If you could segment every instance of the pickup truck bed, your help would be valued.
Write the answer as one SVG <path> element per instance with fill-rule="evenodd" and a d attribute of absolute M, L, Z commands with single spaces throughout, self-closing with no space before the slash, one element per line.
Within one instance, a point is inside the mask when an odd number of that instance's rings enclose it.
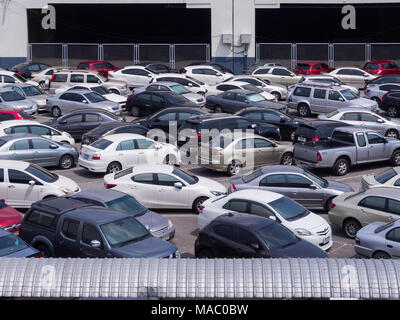
<path fill-rule="evenodd" d="M 355 144 L 332 139 L 327 140 L 313 141 L 304 143 L 300 143 L 295 145 L 295 156 L 297 160 L 303 160 L 311 162 L 317 162 L 317 153 L 328 149 L 330 150 L 338 148 L 355 147 Z"/>

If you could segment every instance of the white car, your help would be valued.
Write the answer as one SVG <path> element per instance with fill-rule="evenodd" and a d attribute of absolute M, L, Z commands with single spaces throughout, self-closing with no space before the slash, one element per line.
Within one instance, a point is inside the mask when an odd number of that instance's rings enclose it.
<path fill-rule="evenodd" d="M 135 66 L 127 66 L 121 69 L 114 71 L 109 71 L 108 74 L 109 79 L 114 80 L 120 80 L 125 81 L 130 89 L 137 87 L 143 86 L 150 83 L 150 82 L 156 74 L 149 69 L 143 66 L 133 65 Z"/>
<path fill-rule="evenodd" d="M 109 174 L 104 176 L 104 187 L 125 192 L 140 200 L 143 205 L 149 208 L 178 209 L 191 209 L 196 213 L 198 213 L 204 201 L 208 199 L 214 199 L 219 196 L 226 194 L 227 190 L 223 185 L 211 179 L 196 176 L 171 165 L 139 165 L 114 174 Z"/>
<path fill-rule="evenodd" d="M 267 100 L 272 101 L 276 101 L 276 97 L 270 93 L 267 92 L 255 86 L 255 85 L 240 81 L 225 81 L 225 82 L 217 84 L 216 86 L 212 86 L 206 95 L 207 96 L 213 95 L 217 95 L 225 91 L 239 89 L 252 91 L 261 95 Z"/>
<path fill-rule="evenodd" d="M 205 65 L 198 65 L 194 66 L 188 66 L 183 69 L 186 75 L 203 82 L 209 85 L 215 85 L 224 81 L 227 80 L 233 76 L 233 74 L 229 73 L 223 73 L 219 71 L 211 66 Z"/>
<path fill-rule="evenodd" d="M 162 73 L 164 74 L 154 75 L 152 80 L 151 83 L 162 81 L 169 81 L 181 84 L 183 86 L 187 89 L 195 93 L 205 95 L 208 91 L 210 87 L 210 86 L 201 81 L 195 79 L 185 74 L 171 73 Z"/>
<path fill-rule="evenodd" d="M 46 138 L 56 142 L 60 142 L 67 143 L 73 145 L 75 144 L 75 140 L 69 133 L 61 131 L 40 123 L 36 121 L 26 120 L 10 120 L 0 122 L 0 136 L 11 134 L 19 133 L 40 135 Z"/>
<path fill-rule="evenodd" d="M 0 197 L 5 199 L 7 204 L 13 207 L 20 208 L 29 208 L 34 202 L 51 197 L 56 197 L 75 194 L 81 190 L 76 182 L 64 176 L 55 174 L 37 165 L 22 161 L 0 160 L 0 171 L 2 178 L 0 184 Z"/>
<path fill-rule="evenodd" d="M 360 89 L 364 88 L 366 80 L 372 80 L 378 77 L 376 76 L 378 75 L 373 75 L 361 69 L 352 67 L 344 67 L 342 68 L 337 68 L 326 74 L 327 75 L 333 76 L 343 82 L 347 85 L 353 86 L 359 89 Z"/>
<path fill-rule="evenodd" d="M 28 80 L 16 73 L 11 71 L 1 70 L 0 71 L 0 85 L 18 83 L 16 84 L 21 84 L 23 83 L 37 86 L 38 85 L 36 82 L 29 80 Z"/>
<path fill-rule="evenodd" d="M 90 145 L 83 145 L 79 157 L 79 165 L 93 172 L 101 172 L 114 173 L 137 164 L 154 164 L 171 163 L 176 164 L 180 163 L 180 152 L 175 146 L 166 143 L 158 142 L 138 134 L 113 134 L 98 140 Z"/>
<path fill-rule="evenodd" d="M 253 214 L 259 216 L 276 220 L 295 233 L 300 238 L 310 242 L 323 250 L 329 249 L 333 245 L 331 228 L 325 219 L 311 212 L 293 200 L 280 194 L 263 190 L 256 190 L 240 190 L 218 199 L 204 201 L 198 217 L 198 227 L 202 229 L 218 216 L 232 212 L 236 212 L 244 214 Z"/>

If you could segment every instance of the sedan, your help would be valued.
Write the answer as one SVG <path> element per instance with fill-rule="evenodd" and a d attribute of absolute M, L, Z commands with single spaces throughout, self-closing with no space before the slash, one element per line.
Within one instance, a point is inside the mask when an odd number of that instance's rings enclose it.
<path fill-rule="evenodd" d="M 361 187 L 361 191 L 364 191 L 370 188 L 384 186 L 399 188 L 400 186 L 400 167 L 394 167 L 379 173 L 375 174 L 367 174 L 362 176 Z"/>
<path fill-rule="evenodd" d="M 262 190 L 242 190 L 230 194 L 226 196 L 222 196 L 217 199 L 211 199 L 204 201 L 198 216 L 198 228 L 202 229 L 217 217 L 233 212 L 258 216 L 274 220 L 290 230 L 302 239 L 308 241 L 324 250 L 328 249 L 333 245 L 332 238 L 331 228 L 324 218 L 309 211 L 296 202 L 286 197 L 276 193 Z"/>
<path fill-rule="evenodd" d="M 16 235 L 6 231 L 0 229 L 0 258 L 42 258 L 41 252 L 36 249 L 30 246 L 26 243 L 20 238 Z"/>
<path fill-rule="evenodd" d="M 106 188 L 121 191 L 127 193 L 140 200 L 142 204 L 148 208 L 179 209 L 192 209 L 196 214 L 200 211 L 204 201 L 208 199 L 213 199 L 226 193 L 226 188 L 221 184 L 211 179 L 197 176 L 191 174 L 174 166 L 168 165 L 144 165 L 126 169 L 122 172 L 109 174 L 104 176 L 104 183 Z"/>
<path fill-rule="evenodd" d="M 67 113 L 85 108 L 91 108 L 102 109 L 110 112 L 116 115 L 122 115 L 122 109 L 119 104 L 108 100 L 99 94 L 95 92 L 84 90 L 71 90 L 66 92 L 56 95 L 47 99 L 46 110 L 52 114 L 56 118 Z"/>
<path fill-rule="evenodd" d="M 31 100 L 27 99 L 22 95 L 12 89 L 8 88 L 0 88 L 0 106 L 12 109 L 19 109 L 30 115 L 33 115 L 37 113 L 37 107 L 36 103 Z"/>
<path fill-rule="evenodd" d="M 241 81 L 224 81 L 224 82 L 211 87 L 206 95 L 208 97 L 214 95 L 214 96 L 227 91 L 232 90 L 244 90 L 251 91 L 251 92 L 259 94 L 265 98 L 265 100 L 272 101 L 276 100 L 275 96 L 261 89 L 254 85 L 247 82 Z"/>
<path fill-rule="evenodd" d="M 347 67 L 342 67 L 344 68 L 339 68 L 335 69 L 327 74 L 335 77 L 342 81 L 348 85 L 350 85 L 360 89 L 364 88 L 366 80 L 367 81 L 374 80 L 377 76 L 371 74 L 361 69 L 357 68 Z"/>
<path fill-rule="evenodd" d="M 364 91 L 364 97 L 376 101 L 378 104 L 378 106 L 381 106 L 382 101 L 385 94 L 390 91 L 399 91 L 400 89 L 400 83 L 387 83 L 383 84 L 374 84 L 368 85 L 368 86 Z"/>
<path fill-rule="evenodd" d="M 225 112 L 228 113 L 234 113 L 239 111 L 245 108 L 252 107 L 260 107 L 279 110 L 279 111 L 286 112 L 287 110 L 287 106 L 281 103 L 266 100 L 263 95 L 248 90 L 236 89 L 234 90 L 229 90 L 220 94 L 216 96 L 208 96 L 207 98 L 206 107 L 212 110 L 217 113 Z"/>
<path fill-rule="evenodd" d="M 251 75 L 252 75 L 262 80 L 266 80 L 272 83 L 275 83 L 287 86 L 295 84 L 301 79 L 301 76 L 297 75 L 291 71 L 286 68 L 282 67 L 267 67 L 263 66 L 256 69 L 252 71 Z"/>
<path fill-rule="evenodd" d="M 208 91 L 209 87 L 208 85 L 185 74 L 171 73 L 165 73 L 157 75 L 153 75 L 153 80 L 152 78 L 151 83 L 152 83 L 160 81 L 168 81 L 178 83 L 185 87 L 187 89 L 195 93 L 202 94 L 200 95 L 205 95 Z"/>
<path fill-rule="evenodd" d="M 321 249 L 307 241 L 303 240 L 298 237 L 291 231 L 282 225 L 272 220 L 259 217 L 249 216 L 236 217 L 232 215 L 221 216 L 215 219 L 203 229 L 198 231 L 198 237 L 195 242 L 195 256 L 198 258 L 327 258 L 327 254 Z"/>
<path fill-rule="evenodd" d="M 285 166 L 276 165 L 272 166 L 265 166 L 245 176 L 239 176 L 231 178 L 230 192 L 248 189 L 257 190 L 266 190 L 279 193 L 294 200 L 308 209 L 317 210 L 324 210 L 329 211 L 331 202 L 336 196 L 346 192 L 350 192 L 354 191 L 349 185 L 339 182 L 331 180 L 327 180 L 299 167 L 293 166 Z"/>
<path fill-rule="evenodd" d="M 7 85 L 3 87 L 5 88 L 9 88 L 15 91 L 27 99 L 30 100 L 37 105 L 37 110 L 40 111 L 44 111 L 45 109 L 46 104 L 46 100 L 49 96 L 43 92 L 39 87 L 33 85 L 27 84 L 14 84 L 12 85 Z"/>
<path fill-rule="evenodd" d="M 46 64 L 40 63 L 29 62 L 25 62 L 16 65 L 9 69 L 12 71 L 27 79 L 32 78 L 33 74 L 34 74 L 49 68 L 50 66 Z"/>

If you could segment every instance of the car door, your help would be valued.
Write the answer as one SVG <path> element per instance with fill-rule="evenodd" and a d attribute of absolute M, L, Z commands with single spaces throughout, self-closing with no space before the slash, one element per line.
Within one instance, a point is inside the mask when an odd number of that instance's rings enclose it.
<path fill-rule="evenodd" d="M 382 134 L 385 134 L 387 128 L 384 126 L 385 121 L 384 119 L 373 114 L 365 112 L 361 112 L 359 113 L 361 124 L 361 126 L 369 130 L 373 130 L 378 132 Z"/>
<path fill-rule="evenodd" d="M 65 131 L 69 133 L 76 139 L 81 139 L 82 135 L 82 130 L 84 130 L 84 126 L 85 124 L 83 114 L 72 114 L 74 115 L 64 117 L 62 123 L 60 123 L 60 125 L 59 129 L 63 131 Z"/>
<path fill-rule="evenodd" d="M 83 224 L 80 241 L 79 245 L 76 249 L 77 256 L 80 256 L 86 258 L 104 258 L 108 256 L 105 250 L 105 241 L 97 227 L 83 222 Z M 93 248 L 91 245 L 91 241 L 96 240 L 100 242 L 100 248 Z"/>
<path fill-rule="evenodd" d="M 124 191 L 129 194 L 133 195 L 136 199 L 140 199 L 141 204 L 148 208 L 160 208 L 157 198 L 159 192 L 156 178 L 156 174 L 150 173 L 139 173 L 131 177 L 132 183 L 130 183 L 126 186 L 124 186 Z"/>
<path fill-rule="evenodd" d="M 313 93 L 311 100 L 311 105 L 312 105 L 311 109 L 312 112 L 321 113 L 327 113 L 333 110 L 335 110 L 328 105 L 327 105 L 326 101 L 327 90 L 325 89 L 314 88 Z"/>
<path fill-rule="evenodd" d="M 5 175 L 4 170 L 5 172 L 4 168 L 0 168 L 0 199 L 6 199 L 8 196 L 8 184 L 5 180 Z"/>
<path fill-rule="evenodd" d="M 358 112 L 346 112 L 341 116 L 340 121 L 347 123 L 354 126 L 358 126 L 358 127 L 362 126 L 360 113 Z"/>
<path fill-rule="evenodd" d="M 55 252 L 57 257 L 69 258 L 70 257 L 77 257 L 81 256 L 78 254 L 80 245 L 78 237 L 80 231 L 80 221 L 75 219 L 67 218 L 62 217 L 60 222 L 61 226 L 60 230 L 56 235 L 56 240 L 54 244 Z"/>
<path fill-rule="evenodd" d="M 328 98 L 327 102 L 326 111 L 324 112 L 328 113 L 343 107 L 345 106 L 345 100 L 338 90 L 329 90 L 328 93 Z"/>
<path fill-rule="evenodd" d="M 242 227 L 237 226 L 235 229 L 236 238 L 235 245 L 235 258 L 257 258 L 261 257 L 257 250 L 252 246 L 257 246 L 261 249 L 261 246 L 258 240 L 253 233 L 246 229 Z"/>
<path fill-rule="evenodd" d="M 254 76 L 263 80 L 266 80 L 270 82 L 274 82 L 271 80 L 276 76 L 271 75 L 270 72 L 271 68 L 258 68 L 251 74 Z"/>
<path fill-rule="evenodd" d="M 40 194 L 40 189 L 42 188 L 42 184 L 32 177 L 24 172 L 19 170 L 12 169 L 8 169 L 7 172 L 8 176 L 7 191 L 7 195 L 6 202 L 11 206 L 28 206 L 37 201 L 41 199 Z M 34 181 L 34 184 L 30 184 L 30 181 Z"/>
<path fill-rule="evenodd" d="M 97 127 L 103 123 L 103 119 L 101 115 L 96 113 L 91 113 L 89 112 L 84 115 L 84 125 L 80 133 L 82 135 L 87 132 Z"/>
<path fill-rule="evenodd" d="M 216 224 L 213 228 L 214 233 L 210 234 L 209 239 L 210 237 L 210 246 L 217 257 L 222 258 L 234 258 L 236 255 L 235 246 L 236 248 L 236 235 L 235 230 L 236 230 L 235 226 L 228 225 L 224 224 Z"/>
<path fill-rule="evenodd" d="M 309 179 L 299 174 L 287 174 L 287 179 L 288 187 L 290 191 L 290 198 L 291 198 L 302 205 L 307 208 L 322 208 L 325 199 L 324 194 L 324 190 L 316 185 Z"/>
<path fill-rule="evenodd" d="M 123 169 L 124 168 L 131 167 L 139 163 L 141 163 L 139 152 L 135 146 L 134 140 L 132 139 L 128 139 L 126 140 L 120 141 L 120 143 L 116 146 L 115 153 L 115 160 L 116 160 L 121 163 Z"/>
<path fill-rule="evenodd" d="M 376 221 L 389 222 L 393 221 L 392 215 L 387 213 L 387 207 L 386 205 L 387 199 L 383 197 L 375 196 L 366 196 L 358 203 L 359 211 L 359 220 L 363 226 Z"/>
<path fill-rule="evenodd" d="M 399 227 L 391 229 L 389 232 L 386 233 L 386 241 L 385 239 L 386 246 L 385 251 L 390 254 L 392 258 L 396 259 L 400 258 L 400 229 Z"/>
<path fill-rule="evenodd" d="M 12 144 L 11 145 L 8 151 L 10 161 L 11 160 L 18 160 L 30 162 L 33 161 L 34 156 L 30 146 L 29 139 L 22 139 L 17 141 L 16 141 Z"/>
<path fill-rule="evenodd" d="M 157 198 L 161 208 L 171 209 L 176 208 L 191 208 L 194 200 L 189 198 L 190 191 L 188 190 L 188 186 L 182 181 L 171 174 L 157 173 Z M 175 183 L 179 182 L 182 183 L 182 188 L 175 187 Z"/>
<path fill-rule="evenodd" d="M 333 75 L 337 78 L 342 82 L 343 82 L 348 85 L 354 85 L 354 81 L 352 69 L 348 69 L 344 68 L 339 70 Z"/>
<path fill-rule="evenodd" d="M 160 94 L 155 92 L 152 92 L 151 95 L 151 113 L 154 113 L 162 109 L 166 108 L 168 103 L 167 102 L 165 98 Z"/>
<path fill-rule="evenodd" d="M 363 132 L 357 132 L 356 135 L 356 139 L 358 147 L 357 152 L 357 163 L 369 162 L 369 146 L 367 145 L 366 138 Z"/>
<path fill-rule="evenodd" d="M 53 136 L 52 134 L 52 130 L 49 128 L 44 126 L 38 125 L 32 125 L 28 126 L 30 133 L 37 135 L 39 135 L 52 140 L 59 142 L 60 139 L 57 138 L 61 136 Z"/>
<path fill-rule="evenodd" d="M 279 163 L 279 154 L 275 148 L 273 143 L 265 139 L 259 138 L 255 138 L 254 140 L 255 160 L 257 166 L 263 165 L 266 164 L 275 164 Z"/>
<path fill-rule="evenodd" d="M 159 149 L 156 148 L 156 143 L 153 141 L 149 139 L 144 138 L 142 139 L 136 139 L 134 140 L 135 146 L 135 148 L 137 152 L 137 158 L 138 163 L 158 164 L 162 164 L 164 159 L 164 155 L 159 152 Z"/>
<path fill-rule="evenodd" d="M 43 166 L 49 166 L 58 165 L 58 153 L 57 148 L 54 148 L 55 144 L 47 140 L 39 138 L 34 138 L 29 140 L 32 146 L 32 150 L 33 158 L 31 162 Z"/>
<path fill-rule="evenodd" d="M 365 79 L 368 79 L 369 75 L 369 74 L 361 70 L 353 69 L 352 70 L 352 84 L 357 88 L 364 88 L 365 83 Z"/>
<path fill-rule="evenodd" d="M 377 161 L 384 160 L 388 159 L 388 151 L 389 149 L 387 145 L 386 140 L 384 137 L 378 135 L 378 134 L 371 132 L 367 132 L 366 135 L 367 135 L 368 145 L 368 151 L 369 161 Z"/>
<path fill-rule="evenodd" d="M 281 84 L 287 86 L 293 84 L 297 82 L 293 76 L 292 78 L 292 73 L 289 71 L 283 68 L 274 68 L 271 73 L 272 77 L 271 78 L 271 82 Z"/>

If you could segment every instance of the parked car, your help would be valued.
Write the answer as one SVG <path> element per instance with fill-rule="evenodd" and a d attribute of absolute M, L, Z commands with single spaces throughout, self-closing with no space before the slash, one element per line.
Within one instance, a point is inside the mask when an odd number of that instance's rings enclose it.
<path fill-rule="evenodd" d="M 19 237 L 16 235 L 6 231 L 0 229 L 0 258 L 42 258 L 40 251 L 31 247 Z"/>
<path fill-rule="evenodd" d="M 209 85 L 215 85 L 228 79 L 234 75 L 228 72 L 221 71 L 217 69 L 213 66 L 205 65 L 198 65 L 196 66 L 188 66 L 183 69 L 182 72 L 191 77 L 195 79 L 203 82 Z"/>
<path fill-rule="evenodd" d="M 366 80 L 365 83 L 364 89 L 368 88 L 371 85 L 377 85 L 389 83 L 399 83 L 400 81 L 400 74 L 391 74 L 389 75 L 383 75 L 370 80 Z"/>
<path fill-rule="evenodd" d="M 286 227 L 272 220 L 259 217 L 249 216 L 235 216 L 233 214 L 221 216 L 215 219 L 203 229 L 199 230 L 197 239 L 195 241 L 195 256 L 198 258 L 327 258 L 327 254 L 323 250 L 307 241 L 301 239 Z"/>
<path fill-rule="evenodd" d="M 219 71 L 223 73 L 227 73 L 234 74 L 234 72 L 230 69 L 220 64 L 213 62 L 196 62 L 188 65 L 188 67 L 191 66 L 210 66 Z"/>
<path fill-rule="evenodd" d="M 374 112 L 367 110 L 361 110 L 358 108 L 343 108 L 325 115 L 319 115 L 317 119 L 328 120 L 333 120 L 345 123 L 362 128 L 376 131 L 385 136 L 398 139 L 400 138 L 400 121 L 395 119 L 384 117 Z"/>
<path fill-rule="evenodd" d="M 400 221 L 396 220 L 388 223 L 380 222 L 373 222 L 362 228 L 356 233 L 354 249 L 356 253 L 364 257 L 379 259 L 396 259 L 400 258 Z"/>
<path fill-rule="evenodd" d="M 9 232 L 16 233 L 19 231 L 21 222 L 23 217 L 23 215 L 18 211 L 12 207 L 8 206 L 5 202 L 5 199 L 1 199 L 0 202 L 0 229 L 2 229 Z"/>
<path fill-rule="evenodd" d="M 73 137 L 69 133 L 60 131 L 35 121 L 27 120 L 12 120 L 8 121 L 4 121 L 0 123 L 0 136 L 12 134 L 33 134 L 42 136 L 50 140 L 63 143 L 74 145 L 75 141 Z"/>
<path fill-rule="evenodd" d="M 33 81 L 27 79 L 17 73 L 12 71 L 0 70 L 0 85 L 8 84 L 12 84 L 17 83 L 21 84 L 25 83 L 33 85 L 37 85 L 37 83 Z"/>
<path fill-rule="evenodd" d="M 375 131 L 354 127 L 341 127 L 334 129 L 331 139 L 302 143 L 298 143 L 294 145 L 295 150 L 294 155 L 296 162 L 307 167 L 316 168 L 330 168 L 335 175 L 341 176 L 347 174 L 351 166 L 376 162 L 389 161 L 396 166 L 400 165 L 400 142 L 398 139 L 386 138 Z"/>
<path fill-rule="evenodd" d="M 226 196 L 222 196 L 215 200 L 211 199 L 204 201 L 198 217 L 198 226 L 201 230 L 212 221 L 219 216 L 233 212 L 258 216 L 276 221 L 293 232 L 300 238 L 309 242 L 324 250 L 328 249 L 333 245 L 332 238 L 331 228 L 324 218 L 309 211 L 296 202 L 280 194 L 263 190 L 242 190 L 230 194 Z"/>
<path fill-rule="evenodd" d="M 81 141 L 82 145 L 89 145 L 103 137 L 113 134 L 119 134 L 124 133 L 137 134 L 141 135 L 146 136 L 149 130 L 149 129 L 143 126 L 137 124 L 124 122 L 123 123 L 116 121 L 111 121 L 113 122 L 108 122 L 98 126 L 89 131 L 82 135 L 82 139 Z"/>
<path fill-rule="evenodd" d="M 334 68 L 330 67 L 327 63 L 321 62 L 299 62 L 293 70 L 294 72 L 298 74 L 311 75 L 318 75 L 322 73 L 330 72 Z"/>
<path fill-rule="evenodd" d="M 326 75 L 319 74 L 321 75 L 304 75 L 299 81 L 299 83 L 322 83 L 334 85 L 349 89 L 354 92 L 357 96 L 360 96 L 360 91 L 358 88 L 346 84 L 337 78 L 333 76 L 324 74 Z"/>
<path fill-rule="evenodd" d="M 84 61 L 86 62 L 82 62 L 78 65 L 77 69 L 86 70 L 92 70 L 98 72 L 104 76 L 104 77 L 108 78 L 108 75 L 109 71 L 115 71 L 120 69 L 114 66 L 109 62 L 107 61 Z"/>
<path fill-rule="evenodd" d="M 167 65 L 166 64 L 154 63 L 146 64 L 148 63 L 140 63 L 135 65 L 136 66 L 142 66 L 151 71 L 157 74 L 174 73 L 178 71 L 174 69 L 172 69 Z"/>
<path fill-rule="evenodd" d="M 250 74 L 263 80 L 268 80 L 269 82 L 283 85 L 287 86 L 295 84 L 301 79 L 301 76 L 297 75 L 291 71 L 284 67 L 260 67 L 256 69 Z"/>
<path fill-rule="evenodd" d="M 303 142 L 301 143 L 312 141 L 326 140 L 331 136 L 334 129 L 340 127 L 346 127 L 351 125 L 344 122 L 337 121 L 331 120 L 324 120 L 316 119 L 318 120 L 313 120 L 302 123 L 299 124 L 297 129 L 295 133 L 295 138 L 294 142 Z"/>
<path fill-rule="evenodd" d="M 15 91 L 25 98 L 26 99 L 30 100 L 34 103 L 36 104 L 38 112 L 39 111 L 44 111 L 45 109 L 47 96 L 39 87 L 28 84 L 15 84 L 13 85 L 6 85 L 2 87 L 7 88 L 9 88 Z"/>
<path fill-rule="evenodd" d="M 349 89 L 343 87 L 319 83 L 308 84 L 304 83 L 297 84 L 293 90 L 289 95 L 288 100 L 288 108 L 296 110 L 301 117 L 308 117 L 312 114 L 322 114 L 327 113 L 346 107 L 355 107 L 366 108 L 375 112 L 379 111 L 378 104 L 374 101 L 364 98 L 360 98 Z"/>
<path fill-rule="evenodd" d="M 260 107 L 248 107 L 234 114 L 237 115 L 260 124 L 270 124 L 275 125 L 279 127 L 281 136 L 283 140 L 295 141 L 296 134 L 296 130 L 300 124 L 304 123 L 303 119 L 290 116 L 280 111 L 271 109 L 267 109 Z"/>
<path fill-rule="evenodd" d="M 153 79 L 149 82 L 152 83 L 160 81 L 168 81 L 178 83 L 185 87 L 187 89 L 195 93 L 199 94 L 204 95 L 208 92 L 209 86 L 203 82 L 195 79 L 185 74 L 167 73 L 169 74 L 163 73 L 161 74 L 153 75 Z"/>
<path fill-rule="evenodd" d="M 346 237 L 354 238 L 359 230 L 370 223 L 377 221 L 384 222 L 392 222 L 400 217 L 400 190 L 395 188 L 387 187 L 379 187 L 369 189 L 363 192 L 357 192 L 345 193 L 336 197 L 331 204 L 331 208 L 328 215 L 329 221 L 333 224 L 342 228 Z"/>
<path fill-rule="evenodd" d="M 50 67 L 40 71 L 31 75 L 31 80 L 38 84 L 41 89 L 46 89 L 46 79 L 48 83 L 49 83 L 54 73 L 64 70 L 66 71 L 71 70 L 75 70 L 75 68 L 71 67 L 59 66 L 57 67 Z"/>
<path fill-rule="evenodd" d="M 128 215 L 135 218 L 137 220 L 148 229 L 153 236 L 165 240 L 169 240 L 173 238 L 175 234 L 175 229 L 172 222 L 168 219 L 161 215 L 147 209 L 133 197 L 124 192 L 122 192 L 112 189 L 90 189 L 83 192 L 82 191 L 71 196 L 71 198 L 79 200 L 95 206 L 105 207 Z"/>
<path fill-rule="evenodd" d="M 121 115 L 123 111 L 119 104 L 106 99 L 98 93 L 86 90 L 68 90 L 67 92 L 61 93 L 47 99 L 46 110 L 52 114 L 56 118 L 67 113 L 85 108 L 103 109 L 112 113 L 116 115 Z"/>
<path fill-rule="evenodd" d="M 342 68 L 338 68 L 333 70 L 328 73 L 327 74 L 335 77 L 342 81 L 348 85 L 354 86 L 357 88 L 364 88 L 365 85 L 365 81 L 368 81 L 372 80 L 378 76 L 374 75 L 373 75 L 361 69 L 357 68 L 344 67 Z"/>
<path fill-rule="evenodd" d="M 81 140 L 82 136 L 89 131 L 101 125 L 113 122 L 117 122 L 120 124 L 125 121 L 125 117 L 121 116 L 117 116 L 103 109 L 84 109 L 86 108 L 74 111 L 67 114 L 51 121 L 43 123 L 49 126 L 58 130 L 67 132 L 72 135 L 73 138 L 77 140 Z"/>
<path fill-rule="evenodd" d="M 151 83 L 145 86 L 139 87 L 134 90 L 134 94 L 136 94 L 147 91 L 148 92 L 170 92 L 178 94 L 184 97 L 193 103 L 201 107 L 205 105 L 206 100 L 202 94 L 195 93 L 178 83 L 172 82 L 162 81 L 158 81 L 155 83 Z"/>
<path fill-rule="evenodd" d="M 336 196 L 346 192 L 350 192 L 354 191 L 351 186 L 337 181 L 327 180 L 314 174 L 309 171 L 297 166 L 291 166 L 273 165 L 263 167 L 256 170 L 247 175 L 232 177 L 230 182 L 230 186 L 227 192 L 232 192 L 249 189 L 254 190 L 265 190 L 275 192 L 291 198 L 303 206 L 311 210 L 322 210 L 329 211 L 331 202 Z"/>
<path fill-rule="evenodd" d="M 13 120 L 33 120 L 34 118 L 33 116 L 17 108 L 13 108 L 1 107 L 0 105 L 0 121 Z"/>
<path fill-rule="evenodd" d="M 226 193 L 226 188 L 221 184 L 211 179 L 193 175 L 188 172 L 171 165 L 152 165 L 146 164 L 144 165 L 134 166 L 116 174 L 112 173 L 104 176 L 104 183 L 106 188 L 125 192 L 140 200 L 143 205 L 148 208 L 179 209 L 192 209 L 194 213 L 198 213 L 203 202 L 208 199 L 213 199 Z"/>
<path fill-rule="evenodd" d="M 7 205 L 17 208 L 30 208 L 33 203 L 43 199 L 73 194 L 80 191 L 80 187 L 71 179 L 51 172 L 35 164 L 23 161 L 7 160 L 0 160 L 0 172 L 3 178 L 0 184 L 0 198 L 6 199 Z"/>
<path fill-rule="evenodd" d="M 390 91 L 388 92 L 382 96 L 382 102 L 380 106 L 380 109 L 386 112 L 390 118 L 400 117 L 400 91 Z"/>
<path fill-rule="evenodd" d="M 364 97 L 376 101 L 378 104 L 378 106 L 381 106 L 383 97 L 387 92 L 393 91 L 400 90 L 400 83 L 385 83 L 387 84 L 377 85 L 369 85 L 364 91 Z"/>
<path fill-rule="evenodd" d="M 243 74 L 250 75 L 256 69 L 260 67 L 284 67 L 281 63 L 273 62 L 257 62 L 247 67 L 243 68 Z"/>
<path fill-rule="evenodd" d="M 384 186 L 393 187 L 395 188 L 400 187 L 400 167 L 393 167 L 391 168 L 379 173 L 366 174 L 362 176 L 361 185 L 361 191 L 364 191 L 370 188 Z"/>
<path fill-rule="evenodd" d="M 237 175 L 245 171 L 252 170 L 256 167 L 273 164 L 293 165 L 293 146 L 289 145 L 285 145 L 267 139 L 257 135 L 247 133 L 236 136 L 221 134 L 219 137 L 219 143 L 215 143 L 215 138 L 210 142 L 202 143 L 199 155 L 199 166 L 218 171 L 227 172 L 230 176 Z"/>
<path fill-rule="evenodd" d="M 130 95 L 127 100 L 126 109 L 132 116 L 137 117 L 149 115 L 154 113 L 160 110 L 170 107 L 195 107 L 199 108 L 199 106 L 186 98 L 174 92 L 149 92 L 145 91 L 137 94 Z"/>
<path fill-rule="evenodd" d="M 211 110 L 217 113 L 225 112 L 234 113 L 248 107 L 262 107 L 271 109 L 275 109 L 280 111 L 287 112 L 287 106 L 284 104 L 278 102 L 266 100 L 264 96 L 260 94 L 253 91 L 240 89 L 235 89 L 233 90 L 229 90 L 220 94 L 216 96 L 207 96 L 206 103 L 206 107 Z"/>
<path fill-rule="evenodd" d="M 21 238 L 35 248 L 39 250 L 44 257 L 108 258 L 173 258 L 181 256 L 175 245 L 152 236 L 148 230 L 136 219 L 123 213 L 107 208 L 90 205 L 86 202 L 69 198 L 57 198 L 44 200 L 33 204 L 31 209 L 25 214 L 22 224 L 21 232 Z"/>
<path fill-rule="evenodd" d="M 272 101 L 276 100 L 276 97 L 268 92 L 261 89 L 254 85 L 247 82 L 237 81 L 225 81 L 223 82 L 218 84 L 214 86 L 210 86 L 208 93 L 205 95 L 208 97 L 218 95 L 224 92 L 233 90 L 248 91 L 259 94 L 259 95 L 263 96 L 265 100 Z"/>
<path fill-rule="evenodd" d="M 151 78 L 157 74 L 151 70 L 143 66 L 135 65 L 133 66 L 127 66 L 123 68 L 116 71 L 109 71 L 109 78 L 115 80 L 123 81 L 127 84 L 130 89 L 142 86 L 149 84 L 152 79 Z"/>
<path fill-rule="evenodd" d="M 47 69 L 52 66 L 45 64 L 41 63 L 29 62 L 24 62 L 19 64 L 18 64 L 9 69 L 10 71 L 14 72 L 27 79 L 33 78 L 32 77 L 32 75 L 41 71 Z"/>
<path fill-rule="evenodd" d="M 363 68 L 363 70 L 371 74 L 381 75 L 392 74 L 400 74 L 400 70 L 396 64 L 394 62 L 385 60 L 379 60 L 377 61 L 370 61 L 365 64 Z"/>
<path fill-rule="evenodd" d="M 123 81 L 119 81 L 114 79 L 108 79 L 101 74 L 95 71 L 87 70 L 60 70 L 53 73 L 51 80 L 45 83 L 45 87 L 49 92 L 50 94 L 54 94 L 56 89 L 77 85 L 86 83 L 93 84 L 97 84 L 103 86 L 108 89 L 112 93 L 114 93 L 125 96 L 130 93 L 127 82 Z M 110 78 L 111 71 L 109 75 Z"/>
<path fill-rule="evenodd" d="M 19 109 L 30 115 L 36 114 L 38 110 L 36 103 L 31 100 L 27 99 L 23 96 L 17 92 L 10 88 L 0 88 L 0 105 L 2 108 L 6 108 Z"/>
<path fill-rule="evenodd" d="M 180 154 L 178 149 L 174 146 L 169 144 L 157 142 L 141 135 L 135 134 L 114 134 L 98 140 L 90 145 L 83 145 L 81 151 L 79 158 L 79 165 L 84 168 L 92 172 L 99 172 L 114 173 L 134 165 L 146 163 L 149 164 L 160 164 L 165 163 L 180 164 Z"/>

